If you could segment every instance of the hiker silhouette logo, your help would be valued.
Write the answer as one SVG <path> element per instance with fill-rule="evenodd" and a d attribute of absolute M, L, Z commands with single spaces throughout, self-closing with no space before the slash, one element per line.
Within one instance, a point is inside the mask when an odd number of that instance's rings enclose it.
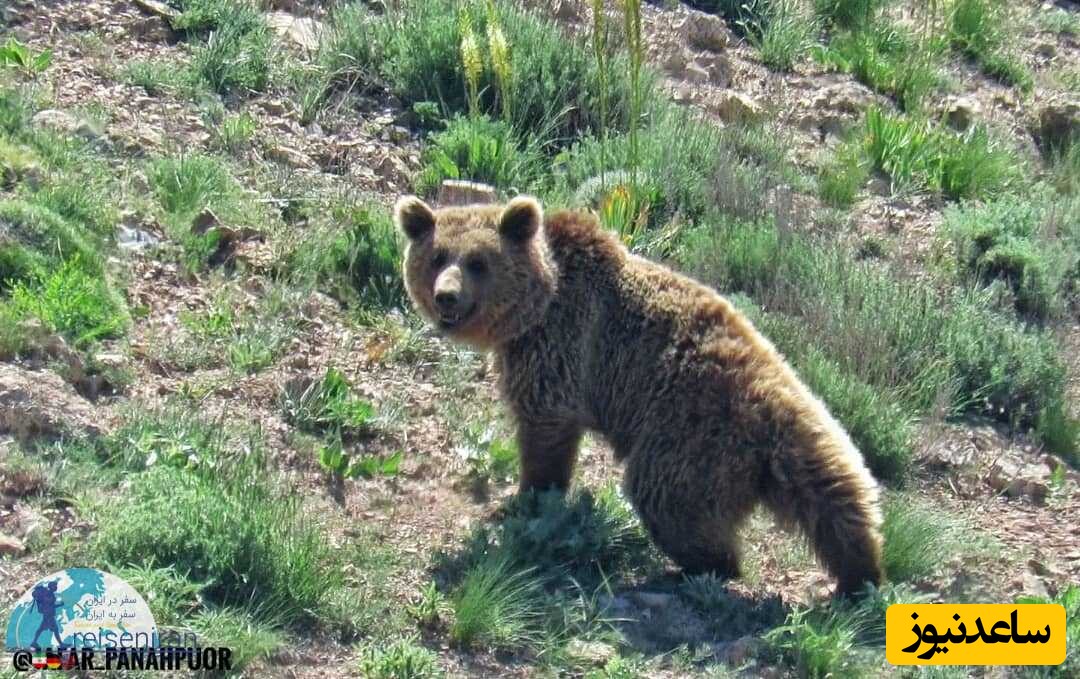
<path fill-rule="evenodd" d="M 8 650 L 24 650 L 38 652 L 45 650 L 127 648 L 150 648 L 158 645 L 158 630 L 151 611 L 141 596 L 128 583 L 113 575 L 93 568 L 74 568 L 54 573 L 38 581 L 15 603 L 6 631 L 6 646 Z"/>

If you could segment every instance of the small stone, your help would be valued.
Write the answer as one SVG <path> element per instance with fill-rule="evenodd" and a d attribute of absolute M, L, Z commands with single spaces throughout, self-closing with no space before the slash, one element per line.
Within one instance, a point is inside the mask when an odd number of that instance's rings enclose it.
<path fill-rule="evenodd" d="M 762 107 L 753 98 L 733 90 L 725 90 L 712 97 L 709 102 L 709 108 L 725 122 L 751 122 L 760 118 L 763 114 Z"/>
<path fill-rule="evenodd" d="M 444 180 L 441 185 L 435 203 L 440 206 L 479 204 L 488 204 L 496 202 L 497 196 L 495 189 L 489 185 L 473 182 L 454 180 Z"/>
<path fill-rule="evenodd" d="M 269 12 L 266 16 L 267 23 L 274 32 L 296 46 L 306 50 L 313 50 L 318 48 L 323 27 L 321 21 L 308 17 L 296 17 L 286 12 Z"/>
<path fill-rule="evenodd" d="M 215 213 L 209 208 L 204 208 L 192 221 L 191 229 L 192 233 L 199 235 L 205 234 L 211 229 L 220 226 L 221 222 Z"/>
<path fill-rule="evenodd" d="M 616 656 L 617 652 L 615 648 L 609 644 L 601 642 L 587 641 L 579 639 L 573 639 L 567 644 L 566 652 L 576 659 L 593 666 L 602 666 Z"/>
<path fill-rule="evenodd" d="M 26 549 L 23 543 L 19 540 L 11 536 L 0 534 L 0 556 L 5 556 L 16 557 L 22 555 Z"/>
<path fill-rule="evenodd" d="M 267 156 L 271 159 L 277 162 L 299 169 L 315 169 L 316 165 L 314 161 L 305 154 L 297 149 L 282 145 L 272 145 L 267 150 Z"/>
<path fill-rule="evenodd" d="M 58 375 L 50 371 L 33 371 L 7 364 L 0 364 L 0 433 L 10 432 L 18 441 L 29 441 L 39 437 L 50 439 L 68 435 L 88 434 L 95 435 L 100 433 L 100 415 Z"/>
<path fill-rule="evenodd" d="M 950 126 L 959 130 L 966 130 L 974 123 L 981 113 L 981 107 L 977 100 L 966 97 L 954 97 L 946 100 L 944 107 L 946 118 Z"/>
<path fill-rule="evenodd" d="M 690 62 L 686 67 L 683 73 L 683 79 L 693 83 L 703 84 L 709 82 L 711 79 L 709 72 L 702 66 L 696 62 Z"/>
<path fill-rule="evenodd" d="M 724 50 L 729 45 L 729 36 L 727 26 L 721 18 L 713 14 L 693 10 L 689 12 L 687 23 L 687 38 L 692 47 L 716 52 Z"/>

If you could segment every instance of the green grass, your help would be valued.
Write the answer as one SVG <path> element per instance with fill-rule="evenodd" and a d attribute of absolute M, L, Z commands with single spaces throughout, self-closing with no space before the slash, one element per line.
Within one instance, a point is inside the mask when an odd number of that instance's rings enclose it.
<path fill-rule="evenodd" d="M 624 191 L 636 198 L 632 218 L 645 222 L 644 237 L 632 244 L 636 249 L 656 255 L 666 254 L 673 235 L 663 227 L 698 221 L 714 210 L 740 215 L 758 215 L 764 210 L 767 185 L 780 181 L 797 188 L 808 187 L 808 182 L 788 164 L 783 138 L 759 124 L 732 125 L 719 129 L 683 107 L 658 105 L 648 116 L 648 123 L 639 132 L 636 175 L 630 171 L 633 157 L 628 135 L 612 135 L 603 141 L 595 137 L 585 137 L 557 159 L 560 172 L 546 202 L 598 210 L 611 228 L 604 209 Z"/>
<path fill-rule="evenodd" d="M 283 260 L 283 268 L 298 280 L 318 287 L 339 300 L 354 303 L 366 309 L 379 310 L 403 306 L 406 298 L 400 267 L 403 244 L 387 210 L 365 203 L 341 202 L 330 206 L 330 221 L 313 229 L 310 236 L 299 240 Z"/>
<path fill-rule="evenodd" d="M 1052 9 L 1039 11 L 1036 17 L 1036 24 L 1040 30 L 1066 36 L 1080 36 L 1080 15 L 1059 7 Z"/>
<path fill-rule="evenodd" d="M 271 32 L 258 8 L 252 3 L 241 0 L 185 0 L 180 4 L 183 11 L 173 23 L 175 27 L 201 37 L 194 49 L 189 67 L 192 75 L 211 89 L 221 94 L 245 94 L 264 90 L 269 83 L 273 57 Z"/>
<path fill-rule="evenodd" d="M 192 470 L 157 464 L 147 470 L 117 499 L 105 501 L 95 513 L 98 528 L 93 538 L 93 553 L 110 565 L 118 567 L 172 567 L 194 582 L 207 582 L 202 594 L 214 604 L 242 607 L 254 601 L 261 619 L 277 622 L 317 618 L 328 611 L 328 598 L 342 585 L 341 574 L 319 529 L 303 516 L 299 496 L 280 490 L 266 476 L 267 459 L 257 437 L 248 441 L 248 452 L 212 469 L 201 466 Z"/>
<path fill-rule="evenodd" d="M 875 167 L 888 175 L 897 186 L 914 187 L 940 191 L 949 199 L 986 198 L 1001 192 L 1019 181 L 1017 157 L 984 127 L 975 126 L 961 133 L 935 126 L 924 120 L 898 115 L 890 115 L 875 108 L 867 111 L 864 138 L 865 153 Z"/>
<path fill-rule="evenodd" d="M 915 582 L 933 576 L 944 565 L 955 559 L 996 556 L 994 546 L 983 537 L 965 528 L 959 520 L 940 508 L 930 508 L 911 495 L 898 494 L 887 497 L 884 503 L 884 518 L 882 533 L 884 539 L 883 566 L 889 582 Z"/>
<path fill-rule="evenodd" d="M 387 644 L 370 644 L 362 650 L 359 668 L 362 676 L 368 679 L 437 679 L 445 675 L 439 667 L 435 654 L 417 643 L 415 639 L 400 639 Z"/>
<path fill-rule="evenodd" d="M 424 166 L 416 179 L 416 191 L 422 195 L 434 197 L 442 181 L 447 179 L 476 181 L 489 184 L 502 191 L 513 193 L 528 192 L 544 171 L 543 156 L 534 142 L 520 140 L 511 127 L 502 120 L 492 120 L 486 117 L 468 117 L 458 116 L 448 122 L 445 130 L 432 134 L 429 144 L 425 147 L 423 160 Z"/>
<path fill-rule="evenodd" d="M 218 147 L 234 155 L 238 155 L 251 148 L 253 139 L 258 129 L 258 122 L 247 111 L 227 116 L 213 129 L 214 141 Z"/>
<path fill-rule="evenodd" d="M 941 67 L 943 47 L 935 40 L 922 40 L 901 27 L 890 23 L 876 22 L 859 31 L 844 31 L 834 35 L 827 45 L 815 51 L 816 59 L 842 72 L 850 73 L 870 88 L 895 99 L 904 111 L 918 111 L 930 94 L 942 86 Z"/>
<path fill-rule="evenodd" d="M 1033 88 L 1033 78 L 1030 72 L 1008 48 L 1009 18 L 1008 6 L 1000 0 L 957 0 L 952 9 L 948 27 L 949 39 L 953 48 L 974 60 L 986 74 L 1007 84 L 1015 86 L 1025 92 Z"/>
<path fill-rule="evenodd" d="M 197 312 L 181 312 L 181 331 L 172 337 L 168 343 L 155 349 L 155 355 L 167 364 L 183 371 L 227 365 L 239 374 L 251 374 L 267 368 L 282 356 L 290 341 L 298 336 L 303 326 L 303 317 L 299 310 L 303 302 L 304 292 L 281 285 L 270 284 L 256 300 L 232 288 L 224 288 L 207 309 Z"/>
<path fill-rule="evenodd" d="M 859 139 L 845 141 L 838 149 L 830 163 L 823 167 L 818 177 L 818 192 L 824 203 L 837 208 L 847 208 L 854 204 L 860 191 L 870 177 L 871 166 Z"/>
<path fill-rule="evenodd" d="M 220 229 L 211 227 L 201 232 L 194 228 L 194 219 L 205 210 L 211 211 L 218 219 L 231 225 L 252 218 L 243 213 L 239 187 L 227 166 L 215 156 L 193 153 L 178 156 L 161 158 L 151 163 L 148 174 L 151 186 L 164 213 L 163 223 L 170 238 L 182 246 L 185 266 L 193 270 L 199 270 L 209 265 L 218 251 L 222 235 Z"/>
<path fill-rule="evenodd" d="M 503 515 L 496 526 L 481 526 L 473 533 L 465 549 L 455 555 L 441 555 L 441 569 L 452 578 L 481 563 L 508 560 L 511 570 L 533 569 L 535 577 L 554 584 L 568 585 L 574 582 L 587 590 L 608 578 L 622 578 L 634 573 L 646 572 L 655 567 L 656 557 L 649 547 L 650 543 L 632 510 L 614 487 L 608 486 L 595 493 L 581 491 L 564 498 L 557 493 L 541 493 L 512 498 L 503 509 Z"/>
<path fill-rule="evenodd" d="M 701 226 L 685 234 L 675 257 L 684 268 L 728 293 L 744 292 L 771 314 L 784 314 L 792 319 L 774 330 L 779 349 L 793 355 L 798 368 L 800 355 L 812 346 L 835 365 L 828 368 L 829 373 L 853 375 L 848 384 L 864 383 L 885 392 L 884 401 L 902 404 L 925 413 L 945 403 L 947 414 L 975 412 L 1006 420 L 1019 427 L 1063 426 L 1064 368 L 1051 333 L 1027 326 L 1001 312 L 987 292 L 956 290 L 944 296 L 919 283 L 896 277 L 870 263 L 853 261 L 847 253 L 817 246 L 805 239 L 778 231 L 772 223 L 717 219 L 712 226 Z M 887 421 L 871 426 L 872 420 L 862 425 L 868 432 L 889 430 Z M 857 386 L 824 388 L 842 395 L 858 393 Z M 838 410 L 846 403 L 857 406 L 858 398 L 838 399 Z M 863 447 L 876 438 L 857 441 Z"/>
<path fill-rule="evenodd" d="M 190 619 L 189 623 L 198 635 L 204 646 L 214 645 L 229 648 L 232 652 L 232 661 L 234 670 L 241 670 L 256 660 L 266 658 L 286 643 L 285 637 L 276 625 L 262 622 L 246 608 L 219 608 L 205 611 Z"/>
<path fill-rule="evenodd" d="M 599 118 L 599 70 L 588 46 L 567 38 L 553 22 L 501 0 L 495 3 L 497 19 L 509 47 L 509 87 L 501 88 L 487 41 L 488 14 L 478 8 L 466 9 L 451 0 L 435 0 L 393 6 L 383 15 L 373 15 L 360 4 L 344 5 L 331 16 L 330 33 L 319 57 L 325 71 L 346 83 L 363 82 L 377 77 L 409 106 L 421 102 L 435 102 L 447 116 L 469 112 L 469 92 L 462 63 L 462 13 L 468 11 L 483 65 L 477 85 L 480 112 L 496 117 L 504 113 L 498 94 L 505 89 L 514 93 L 509 119 L 517 133 L 538 137 L 541 143 L 567 141 L 587 131 L 627 128 L 630 99 L 629 84 L 622 78 L 609 79 L 604 121 Z M 624 55 L 612 54 L 612 73 L 625 73 L 627 69 Z"/>
<path fill-rule="evenodd" d="M 881 8 L 886 4 L 885 0 L 814 0 L 813 7 L 817 17 L 834 27 L 857 30 L 869 26 Z"/>
<path fill-rule="evenodd" d="M 0 202 L 0 314 L 5 328 L 0 333 L 0 356 L 10 357 L 33 351 L 36 333 L 31 326 L 40 326 L 47 332 L 60 334 L 82 351 L 103 339 L 120 337 L 128 328 L 129 318 L 126 304 L 105 261 L 110 250 L 117 211 L 105 196 L 114 189 L 103 161 L 85 147 L 60 136 L 29 128 L 26 123 L 33 107 L 24 94 L 4 89 L 0 93 L 0 170 L 8 192 Z"/>
<path fill-rule="evenodd" d="M 758 49 L 763 63 L 777 71 L 789 71 L 808 54 L 814 42 L 818 28 L 814 17 L 807 14 L 800 3 L 795 0 L 776 0 L 775 2 L 763 3 L 767 8 L 761 11 L 762 17 L 747 25 L 746 34 L 749 41 Z"/>
<path fill-rule="evenodd" d="M 764 638 L 771 649 L 794 668 L 798 676 L 814 679 L 823 679 L 827 677 L 854 677 L 865 676 L 867 669 L 865 658 L 859 658 L 856 653 L 859 638 L 870 621 L 867 614 L 859 609 L 828 612 L 808 608 L 792 612 L 785 624 L 769 631 Z"/>
<path fill-rule="evenodd" d="M 540 642 L 542 620 L 541 591 L 530 570 L 522 570 L 508 559 L 489 559 L 478 563 L 469 570 L 461 583 L 450 597 L 454 617 L 449 629 L 450 639 L 456 644 L 466 647 L 479 645 L 510 650 L 536 647 Z"/>
<path fill-rule="evenodd" d="M 10 291 L 10 301 L 6 302 L 10 313 L 17 319 L 33 318 L 39 320 L 49 331 L 56 332 L 72 340 L 76 346 L 84 346 L 96 340 L 117 337 L 126 329 L 127 319 L 125 308 L 116 302 L 106 280 L 98 275 L 88 273 L 76 257 L 62 263 L 51 272 L 38 268 L 26 280 L 15 282 Z"/>

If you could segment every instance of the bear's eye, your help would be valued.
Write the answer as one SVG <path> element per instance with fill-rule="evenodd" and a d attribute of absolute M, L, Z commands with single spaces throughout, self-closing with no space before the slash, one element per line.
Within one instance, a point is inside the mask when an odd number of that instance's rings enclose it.
<path fill-rule="evenodd" d="M 466 263 L 466 267 L 469 273 L 476 276 L 481 276 L 487 273 L 488 267 L 486 261 L 480 258 L 470 258 Z"/>
<path fill-rule="evenodd" d="M 431 268 L 435 270 L 442 269 L 446 264 L 448 260 L 448 256 L 447 252 L 443 250 L 439 250 L 434 253 L 431 262 Z"/>

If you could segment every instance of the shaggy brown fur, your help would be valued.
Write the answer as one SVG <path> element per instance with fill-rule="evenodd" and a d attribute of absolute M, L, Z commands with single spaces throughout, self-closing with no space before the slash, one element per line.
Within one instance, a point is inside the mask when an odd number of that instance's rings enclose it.
<path fill-rule="evenodd" d="M 405 197 L 396 205 L 396 220 L 410 240 L 403 268 L 409 293 L 419 310 L 451 338 L 495 352 L 500 369 L 500 389 L 517 419 L 523 489 L 568 487 L 581 434 L 588 429 L 605 435 L 626 467 L 624 488 L 656 543 L 687 572 L 711 571 L 734 578 L 738 572 L 736 531 L 758 502 L 763 502 L 786 523 L 799 525 L 844 594 L 881 580 L 878 490 L 849 437 L 771 345 L 729 302 L 709 288 L 629 253 L 589 215 L 561 212 L 544 217 L 538 202 L 522 196 L 504 206 L 473 206 L 432 210 L 416 197 Z"/>

